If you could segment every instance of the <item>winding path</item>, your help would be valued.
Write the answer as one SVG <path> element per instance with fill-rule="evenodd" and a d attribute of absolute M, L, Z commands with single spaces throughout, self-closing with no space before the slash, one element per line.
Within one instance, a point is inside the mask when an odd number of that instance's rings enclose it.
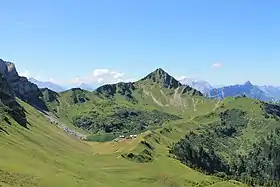
<path fill-rule="evenodd" d="M 46 117 L 51 123 L 56 125 L 59 128 L 63 130 L 69 134 L 70 134 L 80 139 L 85 140 L 87 136 L 87 135 L 81 133 L 76 131 L 72 130 L 63 123 L 56 117 L 51 113 L 46 111 L 41 111 L 42 115 Z"/>

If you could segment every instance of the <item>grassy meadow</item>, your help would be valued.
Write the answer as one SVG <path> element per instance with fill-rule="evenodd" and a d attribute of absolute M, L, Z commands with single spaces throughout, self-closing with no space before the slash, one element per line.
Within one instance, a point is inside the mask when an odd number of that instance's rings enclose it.
<path fill-rule="evenodd" d="M 222 181 L 221 179 L 205 175 L 187 167 L 176 160 L 168 156 L 168 146 L 173 142 L 178 141 L 182 134 L 186 130 L 195 126 L 192 122 L 183 125 L 178 122 L 166 126 L 165 131 L 160 132 L 160 128 L 154 132 L 148 131 L 132 140 L 122 140 L 118 142 L 107 142 L 103 143 L 93 142 L 85 142 L 70 136 L 53 125 L 48 122 L 44 116 L 38 112 L 32 107 L 22 102 L 22 104 L 26 110 L 29 129 L 25 129 L 13 122 L 6 130 L 8 134 L 4 133 L 0 133 L 0 187 L 21 186 L 25 186 L 30 187 L 34 186 L 47 187 L 51 186 L 64 187 L 78 186 L 119 187 L 159 187 L 166 186 L 171 187 L 187 186 L 185 187 L 200 186 L 222 186 L 227 187 L 244 186 L 236 182 L 230 181 Z M 147 163 L 138 162 L 124 158 L 122 155 L 129 153 L 138 153 L 147 148 L 140 143 L 144 140 L 153 146 L 152 154 L 153 160 Z"/>

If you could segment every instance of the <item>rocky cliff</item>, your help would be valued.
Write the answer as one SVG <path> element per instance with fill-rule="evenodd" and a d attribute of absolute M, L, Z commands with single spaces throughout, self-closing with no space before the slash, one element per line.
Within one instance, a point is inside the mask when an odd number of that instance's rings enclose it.
<path fill-rule="evenodd" d="M 28 81 L 27 77 L 22 77 L 18 75 L 15 65 L 11 62 L 3 61 L 5 60 L 0 59 L 0 72 L 7 81 L 10 86 L 14 92 L 15 96 L 16 96 L 26 102 L 34 106 L 39 107 L 45 110 L 47 110 L 47 108 L 42 98 L 42 93 L 38 87 L 34 84 Z"/>
<path fill-rule="evenodd" d="M 16 101 L 15 97 L 15 93 L 10 86 L 7 81 L 1 73 L 0 76 L 0 119 L 3 120 L 3 119 L 9 124 L 10 124 L 9 120 L 5 115 L 5 114 L 9 114 L 14 120 L 18 122 L 18 124 L 22 125 L 23 127 L 27 127 L 26 124 L 27 123 L 26 116 L 24 110 L 24 108 Z M 1 124 L 0 129 L 0 131 L 3 130 L 3 124 Z"/>

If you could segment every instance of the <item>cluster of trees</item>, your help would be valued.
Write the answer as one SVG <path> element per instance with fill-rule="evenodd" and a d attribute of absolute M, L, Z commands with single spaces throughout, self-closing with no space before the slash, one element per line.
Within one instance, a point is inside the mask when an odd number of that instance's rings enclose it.
<path fill-rule="evenodd" d="M 68 90 L 69 98 L 70 100 L 68 101 L 72 104 L 85 103 L 83 102 L 89 101 L 89 96 L 88 98 L 87 92 L 79 88 L 72 88 L 69 92 Z"/>
<path fill-rule="evenodd" d="M 278 120 L 279 118 L 277 117 L 280 117 L 280 105 L 269 103 L 262 102 L 262 105 L 261 105 L 264 112 L 265 117 L 268 118 L 270 114 L 271 115 L 275 118 L 274 119 Z"/>
<path fill-rule="evenodd" d="M 237 176 L 240 176 L 243 181 L 247 180 L 246 182 L 253 183 L 251 182 L 258 184 L 268 186 L 280 186 L 280 128 L 278 128 L 273 130 L 264 137 L 257 143 L 254 143 L 252 151 L 245 155 L 240 155 L 236 156 L 232 164 L 232 173 Z M 248 177 L 252 179 L 248 181 Z"/>
<path fill-rule="evenodd" d="M 96 90 L 97 95 L 101 97 L 105 96 L 106 98 L 110 98 L 114 96 L 118 93 L 119 94 L 123 96 L 124 96 L 124 98 L 133 103 L 137 103 L 137 102 L 136 98 L 132 95 L 132 92 L 136 89 L 134 85 L 134 83 L 128 82 L 130 83 L 119 82 L 121 83 L 114 84 L 110 84 L 104 85 L 100 87 Z"/>
<path fill-rule="evenodd" d="M 228 110 L 220 114 L 220 121 L 190 132 L 182 139 L 171 148 L 170 153 L 183 163 L 193 168 L 201 170 L 209 174 L 213 174 L 224 178 L 238 180 L 250 185 L 280 186 L 280 128 L 275 129 L 250 145 L 246 146 L 251 148 L 241 154 L 236 151 L 239 147 L 241 143 L 239 137 L 245 128 L 248 121 L 245 117 L 245 113 L 237 109 Z"/>
<path fill-rule="evenodd" d="M 47 88 L 44 88 L 40 89 L 43 95 L 43 98 L 45 102 L 57 102 L 57 103 L 59 102 L 58 97 L 58 93 L 55 93 L 57 92 L 51 90 Z"/>
<path fill-rule="evenodd" d="M 73 119 L 73 124 L 78 127 L 90 131 L 94 133 L 101 132 L 109 133 L 118 132 L 124 132 L 122 133 L 131 132 L 129 133 L 135 132 L 135 133 L 143 131 L 147 129 L 153 128 L 161 126 L 165 122 L 170 120 L 174 120 L 181 119 L 177 116 L 161 112 L 156 110 L 150 111 L 144 111 L 131 109 L 122 107 L 116 109 L 110 113 L 92 112 L 76 116 Z"/>

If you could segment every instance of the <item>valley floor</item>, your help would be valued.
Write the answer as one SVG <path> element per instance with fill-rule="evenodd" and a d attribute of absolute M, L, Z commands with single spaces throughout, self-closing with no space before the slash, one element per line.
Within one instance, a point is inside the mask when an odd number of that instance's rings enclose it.
<path fill-rule="evenodd" d="M 7 133 L 0 132 L 0 187 L 21 186 L 25 186 L 30 187 L 34 186 L 47 187 L 51 186 L 58 187 L 94 186 L 103 187 L 164 187 L 179 187 L 183 186 L 190 187 L 198 186 L 219 187 L 234 187 L 243 185 L 233 181 L 222 181 L 221 179 L 205 175 L 189 168 L 168 156 L 168 150 L 167 145 L 163 143 L 153 144 L 155 146 L 154 161 L 147 163 L 141 163 L 126 159 L 121 156 L 123 153 L 134 152 L 139 149 L 139 142 L 144 139 L 151 132 L 147 132 L 133 140 L 123 140 L 119 142 L 109 142 L 103 143 L 89 142 L 85 142 L 69 135 L 49 122 L 44 116 L 28 105 L 23 103 L 26 110 L 29 124 L 29 129 L 25 129 L 13 124 L 6 129 Z M 163 142 L 169 138 L 173 137 L 162 137 Z"/>

